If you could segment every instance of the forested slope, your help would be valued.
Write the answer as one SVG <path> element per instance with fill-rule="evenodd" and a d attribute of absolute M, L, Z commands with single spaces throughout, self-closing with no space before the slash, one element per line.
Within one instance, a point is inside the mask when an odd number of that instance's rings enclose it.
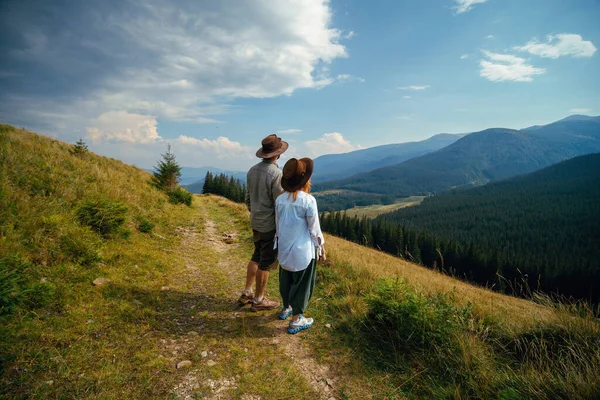
<path fill-rule="evenodd" d="M 419 206 L 406 208 L 381 216 L 380 220 L 426 231 L 430 234 L 457 241 L 464 246 L 472 246 L 483 260 L 498 259 L 501 264 L 511 265 L 531 277 L 531 285 L 537 285 L 537 276 L 541 276 L 542 289 L 561 292 L 585 298 L 591 296 L 598 298 L 600 287 L 600 166 L 600 154 L 591 154 L 569 160 L 530 174 L 467 190 L 455 190 L 426 198 Z"/>

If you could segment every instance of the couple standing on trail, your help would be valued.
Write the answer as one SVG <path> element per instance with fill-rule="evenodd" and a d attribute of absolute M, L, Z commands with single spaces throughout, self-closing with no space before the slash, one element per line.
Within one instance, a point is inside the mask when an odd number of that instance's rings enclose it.
<path fill-rule="evenodd" d="M 316 199 L 309 193 L 311 185 L 310 180 L 313 170 L 313 161 L 309 158 L 296 159 L 292 158 L 286 162 L 282 171 L 278 168 L 277 161 L 288 148 L 288 144 L 273 134 L 262 140 L 262 146 L 255 155 L 263 160 L 251 168 L 247 175 L 247 186 L 246 203 L 251 214 L 250 223 L 252 228 L 255 249 L 247 268 L 246 286 L 237 302 L 241 305 L 251 304 L 252 311 L 272 310 L 279 307 L 279 303 L 265 298 L 265 291 L 271 268 L 279 261 L 279 285 L 282 302 L 282 307 L 278 317 L 283 320 L 292 315 L 287 332 L 294 334 L 313 325 L 313 318 L 304 318 L 303 313 L 314 290 L 316 271 L 316 258 L 321 262 L 325 262 L 324 238 L 320 228 Z M 256 294 L 251 290 L 256 281 Z"/>

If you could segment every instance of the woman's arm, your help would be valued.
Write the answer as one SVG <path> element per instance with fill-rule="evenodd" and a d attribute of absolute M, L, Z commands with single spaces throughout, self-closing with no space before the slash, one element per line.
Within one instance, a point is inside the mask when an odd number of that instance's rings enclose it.
<path fill-rule="evenodd" d="M 317 201 L 313 198 L 306 216 L 308 227 L 312 242 L 318 250 L 318 258 L 320 262 L 324 262 L 326 259 L 324 247 L 325 240 L 320 227 L 320 224 L 316 202 Z"/>

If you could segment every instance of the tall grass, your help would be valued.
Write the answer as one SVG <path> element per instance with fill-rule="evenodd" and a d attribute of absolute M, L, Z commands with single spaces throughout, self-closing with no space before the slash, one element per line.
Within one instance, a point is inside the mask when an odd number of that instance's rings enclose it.
<path fill-rule="evenodd" d="M 558 303 L 546 296 L 536 294 L 537 304 L 519 299 L 505 299 L 509 304 L 514 301 L 525 309 L 530 320 L 525 323 L 510 320 L 502 314 L 495 315 L 474 303 L 480 299 L 445 277 L 446 290 L 423 290 L 431 281 L 410 282 L 398 275 L 387 275 L 391 272 L 372 269 L 383 255 L 371 251 L 369 267 L 360 263 L 356 256 L 365 250 L 354 244 L 345 249 L 337 248 L 337 239 L 331 265 L 320 270 L 319 277 L 322 283 L 320 295 L 328 297 L 322 312 L 338 321 L 338 332 L 343 343 L 355 352 L 365 364 L 392 376 L 392 383 L 398 390 L 398 395 L 420 398 L 578 399 L 600 399 L 600 325 L 592 311 L 567 303 Z M 548 314 L 536 319 L 541 303 Z M 343 251 L 345 256 L 340 257 L 338 251 Z M 495 294 L 479 288 L 484 293 Z"/>

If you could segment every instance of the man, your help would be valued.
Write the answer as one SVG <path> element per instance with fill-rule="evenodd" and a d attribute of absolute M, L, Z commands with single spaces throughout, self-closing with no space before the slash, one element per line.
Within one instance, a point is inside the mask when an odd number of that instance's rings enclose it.
<path fill-rule="evenodd" d="M 265 291 L 269 276 L 269 272 L 277 258 L 277 252 L 274 248 L 274 238 L 276 233 L 275 216 L 275 200 L 282 191 L 281 182 L 282 173 L 276 163 L 282 153 L 287 150 L 289 144 L 273 134 L 268 136 L 262 140 L 262 146 L 255 155 L 263 160 L 252 167 L 247 174 L 247 183 L 246 204 L 251 214 L 250 219 L 250 224 L 253 231 L 253 238 L 255 249 L 247 268 L 246 286 L 238 301 L 241 306 L 252 303 L 251 311 L 259 311 L 275 309 L 279 304 L 264 297 Z M 252 287 L 256 281 L 256 293 L 252 293 Z"/>

